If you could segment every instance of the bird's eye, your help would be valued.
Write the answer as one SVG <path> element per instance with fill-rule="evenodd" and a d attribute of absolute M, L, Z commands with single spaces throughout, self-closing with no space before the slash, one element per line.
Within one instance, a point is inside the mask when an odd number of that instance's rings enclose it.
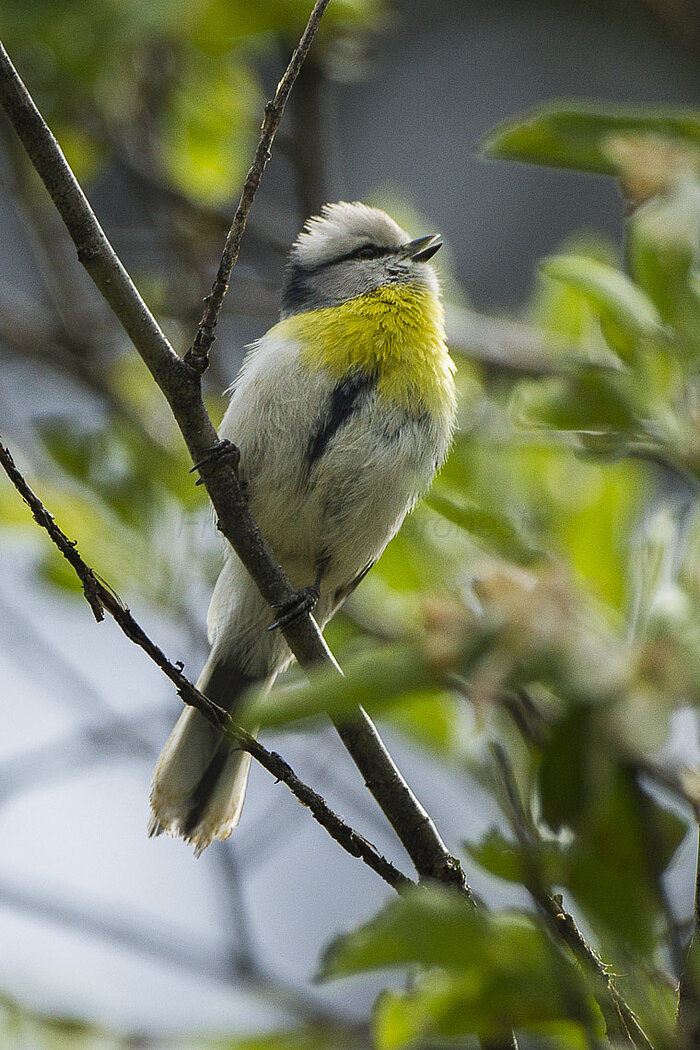
<path fill-rule="evenodd" d="M 376 246 L 370 245 L 366 245 L 356 250 L 356 258 L 367 259 L 375 258 L 378 253 Z"/>

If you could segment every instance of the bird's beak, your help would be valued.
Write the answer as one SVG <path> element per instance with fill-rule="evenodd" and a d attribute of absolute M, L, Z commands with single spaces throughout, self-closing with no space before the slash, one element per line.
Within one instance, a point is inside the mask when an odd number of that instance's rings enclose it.
<path fill-rule="evenodd" d="M 442 245 L 441 235 L 435 234 L 414 239 L 403 246 L 406 257 L 416 262 L 425 262 L 432 258 Z"/>

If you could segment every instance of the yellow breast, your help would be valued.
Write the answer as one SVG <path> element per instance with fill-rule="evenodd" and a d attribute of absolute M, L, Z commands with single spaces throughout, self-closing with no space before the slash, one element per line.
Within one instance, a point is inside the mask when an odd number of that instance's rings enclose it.
<path fill-rule="evenodd" d="M 300 340 L 303 358 L 310 368 L 325 369 L 336 382 L 353 369 L 377 373 L 377 396 L 397 403 L 415 416 L 427 412 L 449 423 L 455 409 L 454 364 L 448 353 L 445 339 L 443 310 L 439 299 L 429 290 L 405 287 L 385 287 L 367 295 L 351 299 L 340 305 L 296 314 L 280 322 L 277 327 L 280 334 Z"/>

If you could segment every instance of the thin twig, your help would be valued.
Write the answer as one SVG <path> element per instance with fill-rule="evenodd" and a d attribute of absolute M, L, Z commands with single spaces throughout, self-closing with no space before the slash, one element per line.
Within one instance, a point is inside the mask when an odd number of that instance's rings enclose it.
<path fill-rule="evenodd" d="M 561 895 L 552 895 L 544 885 L 537 867 L 535 853 L 539 839 L 536 827 L 523 803 L 512 766 L 505 750 L 500 743 L 493 742 L 490 747 L 498 768 L 508 805 L 511 826 L 520 846 L 525 864 L 525 887 L 550 921 L 552 928 L 567 946 L 584 971 L 591 974 L 602 991 L 597 997 L 605 1021 L 608 1035 L 611 1040 L 622 1039 L 643 1050 L 654 1050 L 652 1045 L 633 1011 L 615 985 L 614 977 L 581 933 L 572 915 L 565 909 Z"/>
<path fill-rule="evenodd" d="M 231 746 L 247 751 L 276 779 L 285 783 L 300 802 L 310 810 L 315 818 L 350 855 L 360 859 L 396 890 L 404 890 L 412 882 L 375 850 L 373 846 L 328 807 L 322 797 L 297 778 L 292 769 L 277 753 L 270 752 L 242 728 L 234 724 L 229 714 L 199 691 L 148 636 L 117 596 L 80 557 L 75 543 L 65 535 L 18 469 L 8 449 L 0 442 L 0 462 L 8 477 L 28 506 L 36 522 L 47 531 L 52 541 L 77 574 L 85 596 L 98 622 L 103 620 L 105 610 L 109 613 L 129 639 L 141 647 L 175 685 L 180 696 L 188 704 L 197 708 L 211 724 L 220 729 Z"/>
<path fill-rule="evenodd" d="M 319 27 L 321 19 L 330 0 L 316 0 L 307 24 L 272 100 L 267 102 L 259 140 L 224 247 L 217 275 L 210 293 L 205 300 L 205 309 L 193 344 L 184 359 L 200 376 L 207 369 L 210 348 L 215 338 L 214 332 L 228 288 L 231 273 L 238 257 L 247 219 L 267 163 L 271 156 L 271 148 L 284 111 L 285 106 L 297 77 Z"/>
<path fill-rule="evenodd" d="M 202 399 L 200 375 L 175 353 L 109 242 L 61 150 L 0 43 L 0 102 L 55 204 L 78 251 L 78 257 L 126 331 L 170 405 L 194 463 L 204 460 L 199 470 L 217 516 L 217 525 L 248 571 L 266 602 L 276 606 L 290 599 L 295 593 L 285 572 L 275 558 L 253 518 L 235 472 L 222 457 L 207 457 L 219 439 Z M 335 725 L 345 745 L 421 876 L 442 881 L 469 893 L 463 871 L 442 840 L 433 821 L 400 774 L 368 715 L 359 708 L 351 724 Z M 304 614 L 283 627 L 284 637 L 303 668 L 326 662 L 341 672 L 311 614 Z"/>

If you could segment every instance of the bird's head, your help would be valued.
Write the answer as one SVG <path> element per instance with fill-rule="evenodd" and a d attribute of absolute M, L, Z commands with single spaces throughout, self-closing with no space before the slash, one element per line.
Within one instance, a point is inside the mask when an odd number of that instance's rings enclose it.
<path fill-rule="evenodd" d="M 437 279 L 433 268 L 427 264 L 443 243 L 437 234 L 412 240 L 384 211 L 358 203 L 327 204 L 320 215 L 309 219 L 290 251 L 282 299 L 282 317 L 337 305 L 387 286 L 410 285 L 437 293 Z"/>

